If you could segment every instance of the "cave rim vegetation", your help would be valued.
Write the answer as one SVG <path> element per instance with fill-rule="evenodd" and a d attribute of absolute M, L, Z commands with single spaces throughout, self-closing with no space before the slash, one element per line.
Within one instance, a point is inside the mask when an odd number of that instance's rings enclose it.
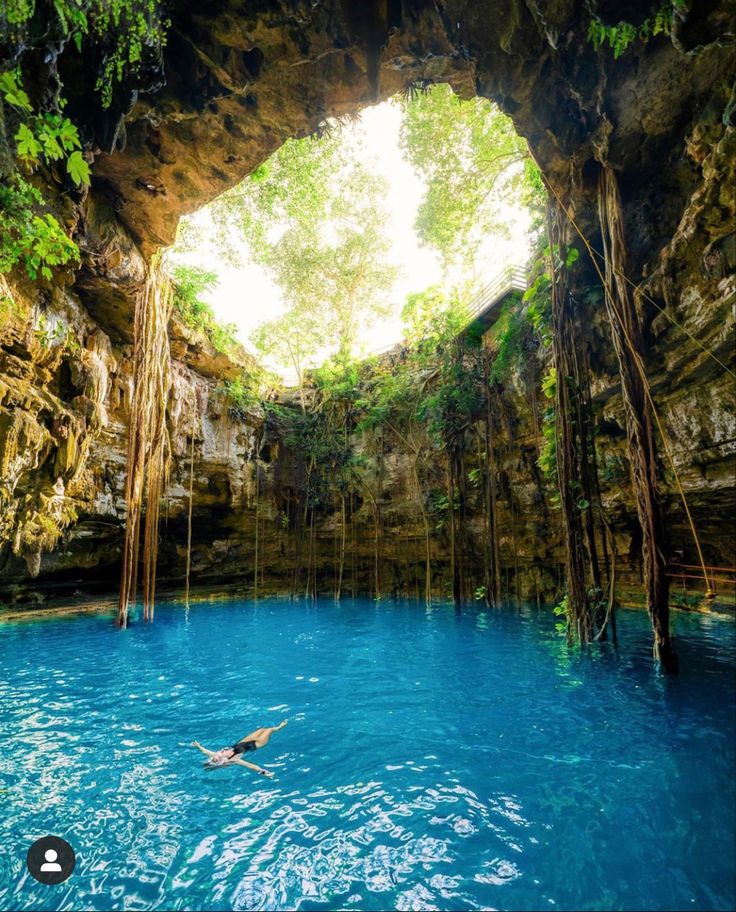
<path fill-rule="evenodd" d="M 736 459 L 734 308 L 736 297 L 736 28 L 726 0 L 651 0 L 646 3 L 428 0 L 274 0 L 268 3 L 137 0 L 16 0 L 0 8 L 0 645 L 3 736 L 11 746 L 0 766 L 14 809 L 0 828 L 16 842 L 41 826 L 42 786 L 52 789 L 49 822 L 86 848 L 67 895 L 101 909 L 132 897 L 140 907 L 326 907 L 471 908 L 732 908 L 736 893 L 733 758 Z M 431 281 L 403 286 L 388 229 L 390 180 L 339 146 L 356 115 L 389 100 L 397 114 L 397 148 L 417 177 L 413 234 L 434 265 Z M 190 217 L 204 208 L 222 262 L 240 242 L 284 303 L 243 341 L 216 313 L 218 269 L 185 257 L 205 245 Z M 290 725 L 262 756 L 275 781 L 200 774 L 191 738 L 215 748 L 232 722 L 231 693 L 254 726 L 289 717 Z M 523 270 L 487 268 L 487 252 L 501 249 L 509 200 L 525 213 L 529 244 Z M 57 908 L 57 898 L 38 895 L 18 855 L 2 871 L 0 906 Z M 391 308 L 403 336 L 378 352 L 355 341 Z M 105 819 L 131 854 L 117 866 L 103 845 Z M 105 714 L 118 740 L 101 767 L 102 736 Z M 297 383 L 284 382 L 272 366 L 290 361 Z M 185 704 L 204 729 L 181 731 Z M 241 279 L 243 309 L 259 293 Z"/>

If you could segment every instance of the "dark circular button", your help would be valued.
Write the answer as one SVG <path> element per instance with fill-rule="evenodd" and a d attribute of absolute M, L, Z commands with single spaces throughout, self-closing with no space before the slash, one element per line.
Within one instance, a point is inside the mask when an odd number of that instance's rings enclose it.
<path fill-rule="evenodd" d="M 70 844 L 60 837 L 49 835 L 36 840 L 30 847 L 28 851 L 26 861 L 29 872 L 35 879 L 41 883 L 49 885 L 62 883 L 67 880 L 74 870 L 76 859 L 75 854 Z"/>

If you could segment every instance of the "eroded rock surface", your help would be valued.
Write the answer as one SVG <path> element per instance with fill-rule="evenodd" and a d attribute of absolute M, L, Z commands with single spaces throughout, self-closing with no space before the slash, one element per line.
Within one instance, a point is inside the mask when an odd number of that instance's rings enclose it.
<path fill-rule="evenodd" d="M 385 23 L 365 19 L 363 4 L 334 0 L 251 3 L 233 1 L 214 4 L 177 3 L 163 66 L 145 85 L 127 87 L 104 113 L 77 69 L 66 76 L 71 108 L 96 154 L 90 193 L 70 196 L 47 175 L 48 185 L 83 251 L 82 267 L 52 287 L 31 286 L 12 276 L 0 347 L 0 599 L 22 602 L 114 590 L 122 538 L 125 448 L 130 397 L 133 302 L 145 279 L 147 259 L 156 248 L 172 241 L 180 215 L 198 208 L 253 170 L 287 137 L 307 135 L 328 117 L 348 113 L 419 82 L 449 81 L 461 95 L 488 95 L 513 117 L 553 188 L 595 247 L 600 247 L 595 205 L 595 161 L 610 163 L 620 177 L 631 268 L 647 347 L 647 366 L 668 442 L 688 496 L 709 563 L 734 567 L 730 518 L 736 505 L 733 462 L 736 443 L 733 378 L 702 349 L 732 364 L 736 250 L 734 230 L 734 28 L 725 3 L 707 2 L 679 12 L 673 40 L 663 36 L 631 46 L 619 60 L 586 41 L 590 4 L 568 0 L 551 3 L 406 0 L 389 4 Z M 288 518 L 296 483 L 292 454 L 259 414 L 232 414 L 220 386 L 242 368 L 172 324 L 174 382 L 170 407 L 175 465 L 164 508 L 160 575 L 164 586 L 182 585 L 189 488 L 189 443 L 195 437 L 193 581 L 204 586 L 252 585 L 255 523 L 254 460 L 259 453 L 259 537 L 265 590 L 288 589 L 295 545 Z M 532 381 L 517 377 L 504 392 L 505 412 L 498 420 L 506 448 L 499 465 L 499 516 L 507 590 L 531 598 L 559 593 L 563 555 L 558 519 L 536 468 L 538 430 Z M 603 420 L 600 448 L 606 504 L 627 586 L 637 585 L 638 532 L 628 476 L 623 415 L 617 371 L 592 268 L 580 277 L 580 329 L 590 349 L 593 395 Z M 380 542 L 384 592 L 413 595 L 419 587 L 423 533 L 411 495 L 410 455 L 393 450 L 381 458 Z M 352 504 L 348 591 L 374 590 L 376 511 L 367 500 Z M 673 547 L 692 562 L 694 547 L 664 458 L 662 484 Z M 337 516 L 321 515 L 317 543 L 318 581 L 330 591 Z M 438 591 L 447 575 L 447 543 L 438 534 L 433 545 Z M 376 458 L 374 441 L 361 441 L 370 458 Z"/>

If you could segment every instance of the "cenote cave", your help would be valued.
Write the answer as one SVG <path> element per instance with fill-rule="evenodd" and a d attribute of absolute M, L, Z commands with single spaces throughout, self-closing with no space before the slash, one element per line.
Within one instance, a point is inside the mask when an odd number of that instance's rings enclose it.
<path fill-rule="evenodd" d="M 0 0 L 0 798 L 0 909 L 295 909 L 733 909 L 736 904 L 736 548 L 736 357 L 736 11 L 727 0 L 476 0 Z"/>

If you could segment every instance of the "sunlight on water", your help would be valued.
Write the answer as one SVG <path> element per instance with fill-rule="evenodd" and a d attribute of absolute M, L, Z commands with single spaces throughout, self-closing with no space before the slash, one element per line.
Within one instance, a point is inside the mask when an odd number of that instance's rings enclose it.
<path fill-rule="evenodd" d="M 623 611 L 621 656 L 606 648 L 585 659 L 570 654 L 545 614 L 452 609 L 383 602 L 297 604 L 265 601 L 157 609 L 155 624 L 116 631 L 107 617 L 60 618 L 0 625 L 1 780 L 0 906 L 4 909 L 644 909 L 730 909 L 734 907 L 734 626 L 729 618 L 677 615 L 676 623 L 683 674 L 672 681 L 652 671 L 646 616 Z M 283 717 L 290 721 L 254 759 L 277 774 L 270 781 L 239 767 L 206 771 L 192 739 L 216 749 Z M 50 832 L 68 839 L 78 856 L 71 880 L 59 886 L 41 886 L 26 873 L 25 854 L 31 841 Z"/>

